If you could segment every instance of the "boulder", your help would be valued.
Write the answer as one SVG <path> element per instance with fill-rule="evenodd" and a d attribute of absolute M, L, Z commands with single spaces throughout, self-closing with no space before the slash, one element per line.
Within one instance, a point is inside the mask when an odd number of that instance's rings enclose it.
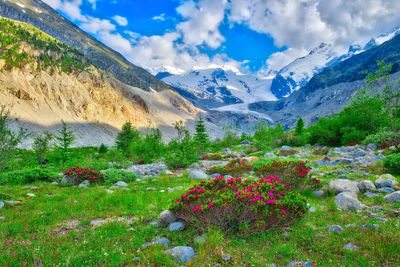
<path fill-rule="evenodd" d="M 129 185 L 125 182 L 123 181 L 119 181 L 113 185 L 116 187 L 126 187 Z"/>
<path fill-rule="evenodd" d="M 264 156 L 266 158 L 270 158 L 275 157 L 275 154 L 273 153 L 265 153 Z"/>
<path fill-rule="evenodd" d="M 189 178 L 194 179 L 199 179 L 203 180 L 208 179 L 208 176 L 203 170 L 199 169 L 192 169 L 189 173 Z"/>
<path fill-rule="evenodd" d="M 382 187 L 384 188 L 379 188 L 378 191 L 384 193 L 390 193 L 394 192 L 394 189 L 390 187 Z"/>
<path fill-rule="evenodd" d="M 251 143 L 251 142 L 247 140 L 244 140 L 239 144 L 244 145 L 250 145 Z"/>
<path fill-rule="evenodd" d="M 367 192 L 364 192 L 364 195 L 369 198 L 376 197 L 380 195 L 369 191 L 365 191 Z"/>
<path fill-rule="evenodd" d="M 86 180 L 82 181 L 79 185 L 79 187 L 82 187 L 86 188 L 90 185 L 90 181 L 89 180 Z"/>
<path fill-rule="evenodd" d="M 170 211 L 168 210 L 166 210 L 162 212 L 161 213 L 159 216 L 160 222 L 162 224 L 170 224 L 176 221 L 177 219 L 174 214 Z"/>
<path fill-rule="evenodd" d="M 329 226 L 328 231 L 339 232 L 343 232 L 343 228 L 339 225 L 331 225 L 333 226 Z"/>
<path fill-rule="evenodd" d="M 384 199 L 385 200 L 388 202 L 392 203 L 396 203 L 400 202 L 400 191 L 396 191 L 396 192 L 391 193 L 385 196 Z"/>
<path fill-rule="evenodd" d="M 229 148 L 225 148 L 223 152 L 223 154 L 231 154 L 232 152 Z"/>
<path fill-rule="evenodd" d="M 355 194 L 350 192 L 345 192 L 338 194 L 335 198 L 335 203 L 340 210 L 358 211 L 364 208 L 366 206 L 360 202 Z"/>
<path fill-rule="evenodd" d="M 354 181 L 351 181 L 347 179 L 337 179 L 339 180 L 334 180 L 329 183 L 329 190 L 331 190 L 335 192 L 335 194 L 338 194 L 344 192 L 349 192 L 357 194 L 360 191 L 358 187 L 358 183 Z"/>
<path fill-rule="evenodd" d="M 345 249 L 353 251 L 354 250 L 358 250 L 358 246 L 355 245 L 351 243 L 347 243 L 344 247 Z"/>
<path fill-rule="evenodd" d="M 313 195 L 317 197 L 319 197 L 319 198 L 324 196 L 324 191 L 320 190 L 316 190 L 318 191 L 313 191 Z"/>
<path fill-rule="evenodd" d="M 369 180 L 365 180 L 358 182 L 357 187 L 358 185 L 358 187 L 361 192 L 372 191 L 376 191 L 376 188 L 373 182 Z"/>
<path fill-rule="evenodd" d="M 377 150 L 378 148 L 378 147 L 375 143 L 371 143 L 367 145 L 367 149 L 372 150 Z"/>
<path fill-rule="evenodd" d="M 169 240 L 166 238 L 158 238 L 154 239 L 151 243 L 154 245 L 160 244 L 161 245 L 165 247 L 168 247 L 169 243 Z"/>
<path fill-rule="evenodd" d="M 378 189 L 379 188 L 392 188 L 394 184 L 394 181 L 387 179 L 382 179 L 380 178 L 375 181 L 375 184 Z"/>
<path fill-rule="evenodd" d="M 195 255 L 193 248 L 186 246 L 179 246 L 168 250 L 165 252 L 168 254 L 177 261 L 182 264 L 187 263 L 190 259 L 194 257 Z"/>
<path fill-rule="evenodd" d="M 280 150 L 283 151 L 290 151 L 294 150 L 294 149 L 288 146 L 284 145 L 285 146 L 282 146 Z"/>
<path fill-rule="evenodd" d="M 185 229 L 185 227 L 183 223 L 181 222 L 174 222 L 170 224 L 168 228 L 170 229 L 168 230 L 172 232 L 175 231 L 181 231 Z"/>

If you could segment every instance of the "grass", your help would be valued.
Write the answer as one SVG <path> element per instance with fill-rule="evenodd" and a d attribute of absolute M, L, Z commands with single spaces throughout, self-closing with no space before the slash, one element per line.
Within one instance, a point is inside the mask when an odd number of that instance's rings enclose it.
<path fill-rule="evenodd" d="M 228 266 L 265 266 L 272 263 L 285 265 L 293 261 L 312 261 L 319 266 L 371 266 L 394 265 L 400 262 L 400 235 L 397 218 L 392 217 L 390 210 L 396 205 L 383 203 L 379 198 L 361 199 L 371 206 L 380 205 L 384 208 L 382 216 L 390 220 L 385 223 L 378 222 L 364 214 L 338 211 L 331 196 L 320 199 L 314 197 L 310 194 L 306 194 L 308 202 L 317 209 L 315 213 L 307 213 L 302 220 L 286 229 L 277 229 L 258 234 L 224 233 L 217 229 L 209 229 L 204 235 L 207 239 L 206 244 L 197 246 L 192 239 L 201 234 L 195 228 L 191 227 L 182 232 L 172 233 L 161 227 L 150 226 L 149 222 L 158 218 L 158 214 L 169 206 L 172 200 L 180 196 L 183 190 L 168 193 L 168 187 L 182 186 L 186 189 L 193 185 L 195 181 L 188 179 L 186 175 L 181 178 L 161 175 L 157 180 L 141 180 L 129 184 L 129 191 L 114 189 L 115 193 L 107 194 L 104 186 L 92 186 L 88 189 L 76 187 L 64 187 L 42 183 L 33 184 L 38 189 L 26 189 L 22 186 L 1 186 L 2 195 L 15 200 L 20 200 L 21 204 L 13 207 L 7 206 L 0 211 L 0 216 L 5 216 L 5 220 L 0 220 L 0 252 L 0 266 L 29 266 L 36 265 L 51 266 L 55 265 L 72 266 L 112 265 L 171 266 L 176 264 L 164 254 L 164 247 L 151 247 L 143 249 L 142 245 L 156 237 L 167 237 L 170 241 L 170 246 L 192 246 L 198 255 L 190 262 L 191 266 L 211 266 L 217 263 Z M 92 219 L 133 218 L 133 222 L 129 224 L 113 222 L 96 227 L 90 226 Z M 361 230 L 359 226 L 368 223 L 380 224 L 377 230 Z M 328 232 L 328 226 L 338 224 L 344 228 L 343 233 Z M 360 247 L 357 251 L 347 251 L 343 246 L 350 242 Z M 66 224 L 78 220 L 76 228 L 68 230 Z M 228 253 L 233 257 L 228 262 L 222 258 Z M 37 196 L 32 198 L 25 195 L 30 192 Z M 345 225 L 354 225 L 346 230 Z M 146 189 L 153 186 L 156 191 Z M 132 260 L 139 257 L 137 261 Z"/>

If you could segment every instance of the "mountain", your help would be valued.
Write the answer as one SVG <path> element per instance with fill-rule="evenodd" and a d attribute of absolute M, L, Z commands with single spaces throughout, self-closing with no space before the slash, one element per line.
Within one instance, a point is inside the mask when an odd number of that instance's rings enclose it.
<path fill-rule="evenodd" d="M 62 16 L 45 3 L 39 0 L 0 0 L 0 16 L 28 23 L 38 28 L 58 40 L 81 51 L 90 62 L 102 70 L 112 73 L 117 79 L 126 84 L 149 91 L 152 89 L 159 91 L 171 88 L 153 76 L 145 70 L 130 63 L 122 55 L 101 43 Z"/>
<path fill-rule="evenodd" d="M 0 17 L 0 106 L 5 106 L 10 110 L 12 118 L 19 118 L 12 121 L 12 127 L 16 128 L 21 126 L 36 132 L 47 130 L 55 132 L 59 129 L 61 119 L 73 128 L 77 138 L 76 144 L 81 146 L 106 144 L 112 146 L 116 134 L 126 121 L 132 122 L 137 128 L 158 127 L 163 131 L 164 136 L 168 139 L 176 135 L 173 123 L 180 120 L 193 124 L 196 116 L 199 111 L 188 101 L 172 90 L 166 89 L 158 92 L 154 90 L 146 91 L 126 84 L 117 79 L 111 72 L 107 72 L 93 65 L 89 59 L 78 50 L 62 43 L 32 25 Z"/>
<path fill-rule="evenodd" d="M 240 74 L 230 70 L 224 70 L 220 68 L 212 69 L 195 70 L 179 75 L 175 75 L 165 72 L 155 75 L 171 86 L 176 91 L 189 100 L 196 106 L 206 110 L 234 104 L 249 103 L 264 100 L 276 100 L 269 90 L 271 79 L 260 79 L 253 75 Z"/>
<path fill-rule="evenodd" d="M 349 58 L 362 52 L 373 48 L 395 37 L 400 32 L 400 28 L 372 39 L 363 47 L 359 45 L 353 45 L 349 47 L 348 51 L 344 54 L 336 50 L 334 46 L 330 44 L 323 43 L 314 49 L 307 55 L 297 59 L 280 70 L 272 81 L 271 88 L 271 92 L 279 99 L 287 97 L 307 84 L 312 77 L 320 72 L 327 67 L 333 66 Z"/>
<path fill-rule="evenodd" d="M 255 112 L 267 114 L 276 123 L 281 123 L 287 127 L 293 127 L 298 118 L 301 117 L 308 123 L 312 123 L 318 120 L 318 118 L 328 116 L 333 112 L 339 111 L 344 105 L 348 104 L 354 92 L 362 87 L 366 86 L 366 77 L 368 72 L 374 72 L 378 69 L 377 62 L 383 60 L 387 63 L 392 64 L 392 68 L 390 80 L 394 81 L 399 79 L 400 75 L 400 35 L 395 35 L 392 39 L 361 53 L 355 55 L 330 67 L 325 68 L 319 73 L 313 76 L 307 84 L 286 98 L 274 102 L 268 101 L 254 103 L 249 105 L 249 109 Z"/>

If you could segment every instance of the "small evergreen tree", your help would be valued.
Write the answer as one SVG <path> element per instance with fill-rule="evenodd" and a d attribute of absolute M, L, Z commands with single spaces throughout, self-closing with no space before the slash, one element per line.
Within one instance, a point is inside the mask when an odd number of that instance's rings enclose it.
<path fill-rule="evenodd" d="M 202 117 L 200 116 L 196 124 L 196 128 L 195 141 L 199 144 L 203 145 L 207 145 L 209 142 L 209 137 L 206 132 L 206 129 L 204 121 Z"/>
<path fill-rule="evenodd" d="M 67 125 L 62 119 L 62 129 L 58 131 L 58 135 L 55 136 L 56 144 L 56 148 L 61 151 L 62 159 L 64 163 L 66 162 L 68 154 L 68 150 L 75 140 L 75 137 L 74 132 L 67 127 Z"/>
<path fill-rule="evenodd" d="M 301 136 L 303 134 L 304 130 L 304 124 L 305 126 L 303 119 L 300 117 L 297 121 L 295 131 L 296 135 Z"/>
<path fill-rule="evenodd" d="M 129 122 L 126 122 L 122 127 L 122 131 L 118 133 L 118 134 L 116 138 L 116 145 L 118 149 L 126 153 L 128 150 L 131 143 L 135 140 L 139 138 L 139 133 L 137 129 Z"/>
<path fill-rule="evenodd" d="M 106 146 L 102 143 L 99 148 L 99 152 L 100 154 L 104 154 L 108 152 L 108 150 L 107 146 Z"/>
<path fill-rule="evenodd" d="M 44 165 L 46 162 L 45 155 L 49 149 L 50 145 L 51 140 L 52 142 L 53 136 L 53 135 L 47 131 L 43 133 L 36 136 L 34 140 L 34 142 L 32 146 L 33 149 L 38 158 L 38 161 L 40 165 Z"/>

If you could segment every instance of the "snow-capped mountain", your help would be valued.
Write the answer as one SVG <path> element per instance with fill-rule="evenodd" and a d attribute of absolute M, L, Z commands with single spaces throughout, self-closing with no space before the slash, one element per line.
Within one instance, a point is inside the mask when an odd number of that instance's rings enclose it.
<path fill-rule="evenodd" d="M 194 70 L 181 75 L 173 75 L 165 72 L 157 74 L 157 77 L 171 86 L 179 93 L 193 102 L 197 106 L 206 110 L 223 106 L 235 104 L 244 104 L 259 101 L 272 101 L 276 99 L 270 91 L 271 79 L 262 79 L 258 78 L 254 75 L 249 75 L 219 68 L 213 69 Z"/>
<path fill-rule="evenodd" d="M 400 28 L 372 39 L 364 46 L 358 45 L 351 45 L 346 53 L 343 53 L 335 49 L 334 45 L 323 43 L 314 49 L 307 55 L 297 59 L 280 70 L 272 81 L 271 88 L 271 92 L 279 99 L 287 97 L 297 90 L 304 86 L 314 75 L 322 71 L 324 68 L 333 66 L 353 56 L 354 55 L 370 49 L 390 40 L 400 33 Z"/>

